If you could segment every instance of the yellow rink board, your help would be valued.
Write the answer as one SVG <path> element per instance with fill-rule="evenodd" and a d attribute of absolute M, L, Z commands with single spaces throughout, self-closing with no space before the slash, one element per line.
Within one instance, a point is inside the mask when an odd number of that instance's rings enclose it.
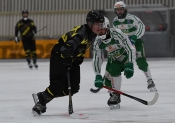
<path fill-rule="evenodd" d="M 0 41 L 0 59 L 16 59 L 25 58 L 25 54 L 24 51 L 22 44 L 22 42 L 21 42 L 17 44 L 13 41 Z M 36 49 L 37 57 L 40 58 L 50 58 L 50 56 L 51 50 L 54 45 L 58 40 L 56 39 L 49 40 L 49 39 L 47 40 L 36 40 Z M 85 58 L 90 58 L 90 50 L 88 50 L 85 55 Z"/>

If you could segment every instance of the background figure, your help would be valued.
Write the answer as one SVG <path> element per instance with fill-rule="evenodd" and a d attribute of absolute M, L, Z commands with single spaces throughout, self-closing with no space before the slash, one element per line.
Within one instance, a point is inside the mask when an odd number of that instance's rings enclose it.
<path fill-rule="evenodd" d="M 137 17 L 134 15 L 132 15 L 127 12 L 125 3 L 122 1 L 119 2 L 116 2 L 114 6 L 115 12 L 118 15 L 114 18 L 113 23 L 113 27 L 116 28 L 120 29 L 129 36 L 131 42 L 136 49 L 136 61 L 139 68 L 139 69 L 143 71 L 147 79 L 147 84 L 148 84 L 147 88 L 152 92 L 158 91 L 157 90 L 153 81 L 149 67 L 145 57 L 144 47 L 143 42 L 141 38 L 144 35 L 145 31 L 145 26 L 141 20 Z"/>
<path fill-rule="evenodd" d="M 150 26 L 146 25 L 145 27 L 145 31 L 150 31 Z"/>
<path fill-rule="evenodd" d="M 19 43 L 18 32 L 20 32 L 21 36 L 21 38 L 23 46 L 25 53 L 25 55 L 29 68 L 32 68 L 33 66 L 34 65 L 35 68 L 38 68 L 37 62 L 36 47 L 35 39 L 34 34 L 38 33 L 37 32 L 37 29 L 35 25 L 34 24 L 33 20 L 32 20 L 28 18 L 28 14 L 29 14 L 27 10 L 23 10 L 22 13 L 22 19 L 20 19 L 17 23 L 15 27 L 15 42 L 18 43 Z M 33 64 L 33 65 L 31 64 L 31 56 L 33 60 Z"/>
<path fill-rule="evenodd" d="M 107 86 L 114 89 L 119 90 L 121 89 L 121 85 L 122 79 L 121 74 L 124 70 L 124 74 L 128 80 L 130 78 L 133 76 L 134 72 L 133 62 L 135 61 L 135 49 L 132 45 L 127 35 L 123 33 L 120 29 L 112 28 L 110 28 L 109 21 L 105 16 L 105 21 L 103 25 L 103 28 L 100 33 L 97 37 L 94 43 L 93 50 L 93 68 L 96 75 L 95 81 L 94 83 L 96 87 L 101 88 L 103 85 L 103 83 Z M 110 107 L 110 109 L 119 108 L 120 108 L 120 104 L 121 100 L 120 98 L 120 94 L 114 92 L 110 92 L 110 98 L 109 98 L 107 103 Z M 108 54 L 108 60 L 107 62 L 105 74 L 103 80 L 100 71 L 101 73 L 101 68 L 103 61 L 103 50 L 106 50 Z"/>
<path fill-rule="evenodd" d="M 157 31 L 165 31 L 166 30 L 163 24 L 159 24 Z"/>

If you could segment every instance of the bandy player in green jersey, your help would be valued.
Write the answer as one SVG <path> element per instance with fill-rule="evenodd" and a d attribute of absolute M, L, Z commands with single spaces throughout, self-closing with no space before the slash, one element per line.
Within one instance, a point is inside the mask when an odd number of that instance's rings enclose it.
<path fill-rule="evenodd" d="M 129 38 L 132 44 L 135 46 L 136 50 L 136 62 L 138 66 L 139 69 L 143 71 L 147 79 L 147 84 L 148 84 L 147 88 L 152 92 L 156 92 L 157 90 L 153 81 L 150 70 L 148 66 L 148 64 L 146 60 L 145 55 L 144 49 L 143 42 L 141 38 L 144 35 L 145 31 L 145 26 L 141 20 L 137 17 L 134 15 L 129 14 L 126 9 L 126 4 L 122 1 L 118 1 L 120 2 L 116 2 L 114 6 L 115 12 L 117 16 L 114 18 L 113 23 L 113 27 L 116 28 L 121 29 L 122 32 L 128 35 Z"/>
<path fill-rule="evenodd" d="M 109 87 L 113 88 L 117 90 L 120 90 L 122 81 L 121 74 L 124 70 L 124 74 L 128 79 L 133 76 L 134 72 L 133 62 L 135 61 L 135 49 L 132 45 L 127 35 L 123 33 L 120 29 L 110 28 L 109 21 L 105 16 L 105 21 L 99 35 L 97 36 L 95 41 L 93 45 L 93 63 L 92 63 L 94 71 L 96 75 L 95 82 L 94 80 L 94 85 L 98 88 L 102 88 L 103 84 L 104 84 Z M 110 98 L 109 98 L 107 103 L 110 107 L 111 109 L 116 108 L 120 108 L 120 102 L 121 102 L 120 98 L 120 94 L 118 94 L 114 92 L 110 92 Z M 104 78 L 102 78 L 101 73 L 101 66 L 103 62 L 104 57 L 103 56 L 103 52 L 105 49 L 108 53 L 108 60 L 106 65 L 106 69 L 105 73 Z"/>

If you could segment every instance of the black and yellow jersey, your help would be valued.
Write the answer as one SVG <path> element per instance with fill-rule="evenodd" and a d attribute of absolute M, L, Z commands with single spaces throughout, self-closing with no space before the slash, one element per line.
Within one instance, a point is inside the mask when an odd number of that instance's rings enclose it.
<path fill-rule="evenodd" d="M 29 19 L 25 20 L 22 19 L 18 21 L 15 27 L 15 36 L 18 36 L 18 32 L 20 32 L 22 38 L 29 37 L 35 36 L 33 35 L 35 34 L 32 34 L 37 32 L 36 26 L 34 24 L 33 20 Z"/>
<path fill-rule="evenodd" d="M 93 33 L 87 24 L 82 25 L 74 27 L 71 31 L 70 31 L 65 34 L 64 33 L 58 41 L 57 44 L 55 44 L 51 52 L 52 54 L 56 54 L 60 56 L 61 56 L 60 48 L 63 46 L 70 46 L 73 50 L 72 56 L 75 62 L 77 58 L 78 59 L 79 59 L 83 60 L 85 55 L 85 51 L 89 48 L 90 48 L 94 41 L 96 36 L 97 36 L 97 35 Z"/>

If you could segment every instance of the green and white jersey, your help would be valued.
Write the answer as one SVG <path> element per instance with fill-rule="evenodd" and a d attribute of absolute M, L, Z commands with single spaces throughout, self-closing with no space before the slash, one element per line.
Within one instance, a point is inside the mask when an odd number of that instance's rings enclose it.
<path fill-rule="evenodd" d="M 141 20 L 137 17 L 135 15 L 127 14 L 125 18 L 123 19 L 118 19 L 118 16 L 114 18 L 113 22 L 113 26 L 114 28 L 121 29 L 123 33 L 127 34 L 129 36 L 136 35 L 138 40 L 140 38 L 144 35 L 145 31 L 145 26 Z"/>
<path fill-rule="evenodd" d="M 95 41 L 93 45 L 93 63 L 92 63 L 94 71 L 96 75 L 99 75 L 101 71 L 101 66 L 103 62 L 104 57 L 103 52 L 103 50 L 106 50 L 108 54 L 108 59 L 110 59 L 109 61 L 113 62 L 113 61 L 117 60 L 122 62 L 123 60 L 126 56 L 122 54 L 127 53 L 128 57 L 128 62 L 134 62 L 135 60 L 135 49 L 132 45 L 127 35 L 123 33 L 120 29 L 111 28 L 109 29 L 110 33 L 110 36 L 111 38 L 103 40 L 98 37 L 100 36 L 97 36 Z"/>

